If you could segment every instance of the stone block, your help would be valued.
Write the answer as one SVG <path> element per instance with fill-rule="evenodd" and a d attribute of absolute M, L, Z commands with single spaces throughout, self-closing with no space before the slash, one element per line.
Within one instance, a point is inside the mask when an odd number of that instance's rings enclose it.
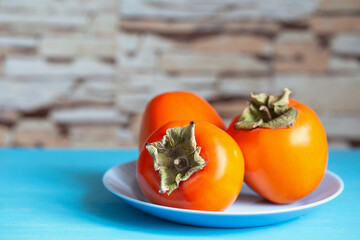
<path fill-rule="evenodd" d="M 121 112 L 130 113 L 142 113 L 150 100 L 158 94 L 154 93 L 150 94 L 146 93 L 133 93 L 131 94 L 119 94 L 116 99 L 116 104 L 118 108 Z"/>
<path fill-rule="evenodd" d="M 154 19 L 141 19 L 122 19 L 120 25 L 121 29 L 125 31 L 136 32 L 153 32 L 158 34 L 177 35 L 183 35 L 198 34 L 222 32 L 252 32 L 266 34 L 273 34 L 279 31 L 280 27 L 277 23 L 269 21 L 263 21 L 258 19 L 254 19 L 233 21 L 216 21 L 216 19 L 209 21 L 194 20 L 190 21 L 185 20 L 181 21 L 173 21 Z"/>
<path fill-rule="evenodd" d="M 210 19 L 215 19 L 219 21 L 226 21 L 240 19 L 245 19 L 262 18 L 278 20 L 292 20 L 302 18 L 316 11 L 319 1 L 317 0 L 313 0 L 295 1 L 287 0 L 279 2 L 275 0 L 265 1 L 259 1 L 255 2 L 250 0 L 244 0 L 238 1 L 234 0 L 218 1 L 205 2 L 199 1 L 194 2 L 190 0 L 178 1 L 173 1 L 165 0 L 153 2 L 144 0 L 124 0 L 119 6 L 119 14 L 125 18 L 134 19 L 142 18 L 149 19 L 179 20 Z"/>
<path fill-rule="evenodd" d="M 143 114 L 141 113 L 132 114 L 132 115 L 130 119 L 128 128 L 131 132 L 136 146 L 137 148 L 138 138 L 139 140 L 140 129 L 141 127 Z M 125 139 L 126 141 L 126 138 Z"/>
<path fill-rule="evenodd" d="M 5 59 L 3 70 L 4 74 L 10 77 L 38 77 L 43 76 L 52 77 L 56 76 L 71 77 L 108 76 L 112 76 L 114 72 L 114 67 L 110 64 L 104 63 L 91 58 L 77 58 L 74 62 L 68 63 L 50 63 L 41 58 L 21 57 L 9 57 Z"/>
<path fill-rule="evenodd" d="M 301 44 L 310 44 L 316 42 L 316 37 L 314 33 L 307 31 L 297 31 L 293 30 L 295 31 L 283 31 L 276 36 L 275 43 L 278 44 L 290 44 L 288 43 L 296 44 L 294 43 Z"/>
<path fill-rule="evenodd" d="M 360 32 L 360 17 L 354 16 L 335 16 L 325 17 L 317 16 L 310 19 L 310 25 L 312 29 L 316 32 L 323 34 L 334 34 L 348 32 Z"/>
<path fill-rule="evenodd" d="M 330 59 L 329 71 L 333 74 L 360 74 L 360 63 L 356 59 L 350 58 L 343 58 L 334 56 Z"/>
<path fill-rule="evenodd" d="M 63 58 L 86 57 L 93 57 L 114 58 L 116 48 L 114 39 L 100 38 L 91 38 L 84 36 L 74 36 L 72 37 L 47 37 L 41 40 L 40 47 L 40 51 L 41 55 L 52 58 Z"/>
<path fill-rule="evenodd" d="M 145 70 L 150 71 L 155 70 L 158 64 L 158 58 L 154 53 L 146 51 L 138 51 L 138 52 L 131 54 L 125 54 L 121 53 L 117 55 L 118 67 L 122 70 L 126 70 L 124 71 L 131 70 L 129 71 L 140 70 Z"/>
<path fill-rule="evenodd" d="M 42 14 L 30 13 L 26 14 L 18 13 L 8 13 L 0 12 L 0 26 L 4 26 L 18 28 L 35 28 L 39 27 L 43 28 L 44 27 L 48 27 L 62 29 L 83 29 L 87 27 L 89 20 L 85 15 L 77 15 L 55 14 Z"/>
<path fill-rule="evenodd" d="M 156 95 L 171 91 L 190 91 L 206 99 L 211 99 L 217 96 L 218 93 L 215 87 L 216 83 L 215 75 L 180 75 L 172 76 L 160 73 L 148 73 L 146 72 L 142 73 L 138 72 L 136 73 L 132 73 L 117 80 L 117 90 L 118 94 L 117 101 L 118 107 L 122 110 L 124 109 L 128 112 L 134 112 L 134 109 L 144 109 L 143 102 L 147 102 Z M 125 104 L 130 101 L 130 107 Z M 134 98 L 129 96 L 134 94 Z"/>
<path fill-rule="evenodd" d="M 142 113 L 147 105 L 151 99 L 160 94 L 171 91 L 190 91 L 196 94 L 205 99 L 211 99 L 217 96 L 218 92 L 214 89 L 198 89 L 188 90 L 183 87 L 179 88 L 173 85 L 169 85 L 165 88 L 160 88 L 149 91 L 133 93 L 119 93 L 116 99 L 116 104 L 118 108 L 122 112 L 133 114 Z"/>
<path fill-rule="evenodd" d="M 321 0 L 319 7 L 319 11 L 324 12 L 333 12 L 342 13 L 351 12 L 355 12 L 360 10 L 360 0 L 345 0 L 347 1 L 341 0 Z"/>
<path fill-rule="evenodd" d="M 98 103 L 106 104 L 107 103 L 113 103 L 116 91 L 115 90 L 115 85 L 114 81 L 108 80 L 88 80 L 81 84 L 74 90 L 69 95 L 65 101 L 72 103 L 83 102 L 95 104 Z"/>
<path fill-rule="evenodd" d="M 228 120 L 227 126 L 228 126 L 232 119 L 241 114 L 242 112 L 248 104 L 248 101 L 244 99 L 236 98 L 238 99 L 222 100 L 218 100 L 211 103 L 211 104 L 217 112 L 221 117 Z"/>
<path fill-rule="evenodd" d="M 4 11 L 5 12 L 12 12 L 21 11 L 26 12 L 35 11 L 37 14 L 40 9 L 43 11 L 46 10 L 43 8 L 49 7 L 49 3 L 53 3 L 53 1 L 45 0 L 41 0 L 23 1 L 1 0 L 0 4 L 0 9 Z"/>
<path fill-rule="evenodd" d="M 218 86 L 219 94 L 223 96 L 232 96 L 248 98 L 250 97 L 250 92 L 258 93 L 263 92 L 267 92 L 270 90 L 271 84 L 271 79 L 269 78 L 251 78 L 239 77 L 237 78 L 229 78 L 221 79 L 218 84 Z"/>
<path fill-rule="evenodd" d="M 115 58 L 116 54 L 115 55 L 116 49 L 116 44 L 114 39 L 91 39 L 87 40 L 88 41 L 82 40 L 80 41 L 78 47 L 79 50 L 77 54 L 79 56 L 99 57 L 106 58 Z"/>
<path fill-rule="evenodd" d="M 341 34 L 334 37 L 331 42 L 331 49 L 334 53 L 352 56 L 356 56 L 356 57 L 360 56 L 360 34 L 352 34 L 348 33 L 350 34 Z"/>
<path fill-rule="evenodd" d="M 147 35 L 142 35 L 142 37 L 140 43 L 138 47 L 139 47 L 141 51 L 148 51 L 156 53 L 160 53 L 179 48 L 183 47 L 181 46 L 183 45 L 173 39 L 169 38 L 162 37 L 157 35 L 149 34 L 145 34 Z"/>
<path fill-rule="evenodd" d="M 72 147 L 81 148 L 114 148 L 119 146 L 117 138 L 117 134 L 118 128 L 114 125 L 86 125 L 82 126 L 72 126 L 69 131 L 70 142 Z"/>
<path fill-rule="evenodd" d="M 265 38 L 256 36 L 244 35 L 218 35 L 214 37 L 208 37 L 199 39 L 189 43 L 188 46 L 189 49 L 195 51 L 211 52 L 220 53 L 228 52 L 233 53 L 239 53 L 259 55 L 270 55 L 271 51 L 270 41 Z"/>
<path fill-rule="evenodd" d="M 300 1 L 286 0 L 282 1 L 274 0 L 268 1 L 260 1 L 256 2 L 258 10 L 258 17 L 268 19 L 279 21 L 291 21 L 303 19 L 315 13 L 318 7 L 320 0 L 306 0 Z M 251 1 L 248 4 L 249 9 L 248 8 L 246 14 L 250 15 L 249 10 L 254 8 L 251 5 L 255 2 Z M 240 4 L 240 8 L 242 8 L 242 4 Z"/>
<path fill-rule="evenodd" d="M 269 65 L 257 59 L 250 56 L 245 55 L 241 55 L 230 53 L 226 54 L 222 53 L 207 53 L 185 52 L 173 52 L 164 54 L 160 58 L 160 68 L 166 71 L 180 73 L 200 73 L 204 74 L 224 72 L 246 73 L 250 73 L 265 74 L 269 72 Z"/>
<path fill-rule="evenodd" d="M 199 27 L 196 23 L 192 22 L 184 22 L 186 21 L 181 22 L 175 21 L 177 22 L 149 19 L 122 19 L 120 24 L 121 28 L 126 31 L 147 32 L 153 32 L 161 34 L 190 34 L 194 33 L 198 31 Z"/>
<path fill-rule="evenodd" d="M 92 21 L 90 28 L 90 31 L 95 33 L 101 36 L 115 36 L 115 35 L 117 31 L 118 19 L 119 17 L 117 16 L 115 11 L 113 12 L 107 13 L 105 14 L 98 11 L 101 14 L 96 15 Z"/>
<path fill-rule="evenodd" d="M 214 26 L 217 27 L 221 30 L 225 31 L 226 32 L 233 32 L 237 33 L 241 32 L 254 33 L 273 35 L 277 33 L 281 30 L 280 24 L 274 21 L 268 21 L 261 19 L 249 19 L 247 20 L 242 20 L 226 22 L 221 22 L 217 25 Z"/>
<path fill-rule="evenodd" d="M 34 55 L 36 52 L 38 43 L 37 42 L 34 37 L 24 36 L 13 36 L 12 33 L 9 33 L 4 35 L 0 36 L 0 58 L 5 59 L 5 57 L 9 56 L 22 55 Z M 1 65 L 1 60 L 0 63 Z"/>
<path fill-rule="evenodd" d="M 58 134 L 57 133 L 58 131 L 55 124 L 45 119 L 37 118 L 22 118 L 16 126 L 16 130 L 19 131 L 39 131 L 44 132 L 50 135 Z"/>
<path fill-rule="evenodd" d="M 135 34 L 133 33 L 129 34 L 124 32 L 117 36 L 117 44 L 119 52 L 121 52 L 117 54 L 134 54 L 137 52 L 141 45 L 141 39 L 143 35 L 139 34 Z"/>
<path fill-rule="evenodd" d="M 117 141 L 118 141 L 119 147 L 126 147 L 137 148 L 138 143 L 137 142 L 136 138 L 138 137 L 134 135 L 135 133 L 128 128 L 119 128 L 116 133 Z"/>
<path fill-rule="evenodd" d="M 5 49 L 7 48 L 12 49 L 16 49 L 31 50 L 36 48 L 37 47 L 37 43 L 34 37 L 24 36 L 15 36 L 7 35 L 3 35 L 1 36 L 0 37 L 0 49 Z"/>
<path fill-rule="evenodd" d="M 358 126 L 359 126 L 360 122 L 360 115 L 352 115 L 337 116 L 325 115 L 321 115 L 319 116 L 321 121 L 324 126 L 326 133 L 329 138 L 353 140 L 359 140 L 360 138 L 360 130 Z"/>
<path fill-rule="evenodd" d="M 328 61 L 329 55 L 327 50 L 321 47 L 319 43 L 316 40 L 314 35 L 308 32 L 286 32 L 278 36 L 275 44 L 275 48 L 274 52 L 276 57 L 274 64 L 274 68 L 276 72 L 283 73 L 325 73 L 328 69 Z"/>
<path fill-rule="evenodd" d="M 109 0 L 105 1 L 93 0 L 86 0 L 86 2 L 79 0 L 62 0 L 61 2 L 54 0 L 41 0 L 21 1 L 5 0 L 0 1 L 0 9 L 6 12 L 19 12 L 27 14 L 34 14 L 57 13 L 57 14 L 62 13 L 68 15 L 76 15 L 95 14 L 101 12 L 107 13 L 116 9 L 118 2 L 117 0 Z"/>
<path fill-rule="evenodd" d="M 0 81 L 0 108 L 11 110 L 18 111 L 30 112 L 38 110 L 42 108 L 46 108 L 50 106 L 58 101 L 65 96 L 72 87 L 74 83 L 70 80 L 60 79 L 56 81 L 42 81 L 38 80 L 26 81 L 14 81 L 6 80 Z"/>
<path fill-rule="evenodd" d="M 191 91 L 203 96 L 208 94 L 204 93 L 200 93 L 209 90 L 215 90 L 216 92 L 216 87 L 218 80 L 214 75 L 209 75 L 206 74 L 202 75 L 188 75 L 168 76 L 167 78 L 169 83 L 171 78 L 173 82 L 174 81 L 177 82 L 179 86 L 178 88 L 187 91 Z"/>
<path fill-rule="evenodd" d="M 293 91 L 292 97 L 300 101 L 309 106 L 319 114 L 347 114 L 352 115 L 360 113 L 360 94 L 359 96 L 360 82 L 358 76 L 336 75 L 331 76 L 321 75 L 302 75 L 278 75 L 274 77 L 274 87 L 273 94 L 278 94 L 286 87 Z"/>
<path fill-rule="evenodd" d="M 9 128 L 3 125 L 0 125 L 0 148 L 3 147 L 5 147 L 9 145 L 9 144 L 10 129 Z"/>
<path fill-rule="evenodd" d="M 20 115 L 18 111 L 6 109 L 0 109 L 0 123 L 7 124 L 7 125 L 11 125 L 18 121 L 20 117 Z"/>
<path fill-rule="evenodd" d="M 18 122 L 14 130 L 13 145 L 17 146 L 32 147 L 61 147 L 68 146 L 68 142 L 66 138 L 60 135 L 59 130 L 55 124 L 45 119 L 31 118 L 25 118 Z"/>
<path fill-rule="evenodd" d="M 303 45 L 289 45 L 285 44 L 280 46 L 278 45 L 275 50 L 278 58 L 275 62 L 274 67 L 275 71 L 279 73 L 325 73 L 328 69 L 328 54 L 327 50 L 320 47 L 316 45 L 311 45 L 307 46 Z"/>
<path fill-rule="evenodd" d="M 114 124 L 123 123 L 127 122 L 127 117 L 119 113 L 115 108 L 109 107 L 99 107 L 91 106 L 89 107 L 81 107 L 69 108 L 57 109 L 53 110 L 50 114 L 50 119 L 55 122 L 65 124 Z"/>
<path fill-rule="evenodd" d="M 128 69 L 132 70 L 136 69 L 145 70 L 153 70 L 157 67 L 158 61 L 158 55 L 171 49 L 175 48 L 175 43 L 163 37 L 147 34 L 142 35 L 138 34 L 132 34 L 124 33 L 117 39 L 118 49 L 117 56 L 118 66 L 123 69 Z"/>
<path fill-rule="evenodd" d="M 173 76 L 161 73 L 135 72 L 131 72 L 122 78 L 118 79 L 117 84 L 119 93 L 153 93 L 158 94 L 162 92 L 178 90 L 191 91 L 195 91 L 210 90 L 215 88 L 216 80 L 215 75 L 177 75 Z"/>
<path fill-rule="evenodd" d="M 55 6 L 57 11 L 62 12 L 67 11 L 69 14 L 84 15 L 86 14 L 93 15 L 101 13 L 107 14 L 111 13 L 116 12 L 116 9 L 119 4 L 119 0 L 108 0 L 104 1 L 94 0 L 86 0 L 86 3 L 82 0 L 63 0 L 65 1 L 57 2 L 56 0 L 57 4 L 52 3 L 51 6 Z"/>
<path fill-rule="evenodd" d="M 328 139 L 328 148 L 332 150 L 350 150 L 348 149 L 352 148 L 351 144 L 348 140 L 344 139 L 336 139 L 330 138 L 332 139 Z"/>
<path fill-rule="evenodd" d="M 56 58 L 72 58 L 76 57 L 78 50 L 78 45 L 77 41 L 58 38 L 45 38 L 40 40 L 40 53 L 42 56 Z"/>

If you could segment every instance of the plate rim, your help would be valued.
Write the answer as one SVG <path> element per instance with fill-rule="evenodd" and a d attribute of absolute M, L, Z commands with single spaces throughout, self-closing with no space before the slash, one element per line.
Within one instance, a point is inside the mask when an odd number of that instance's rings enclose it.
<path fill-rule="evenodd" d="M 268 215 L 286 213 L 296 212 L 297 211 L 309 209 L 323 204 L 332 200 L 339 196 L 344 190 L 344 183 L 342 179 L 336 174 L 330 170 L 326 170 L 324 177 L 328 174 L 336 179 L 339 184 L 339 187 L 336 192 L 325 198 L 319 201 L 314 202 L 309 204 L 291 207 L 292 208 L 287 209 L 269 210 L 260 212 L 248 213 L 240 213 L 220 211 L 210 211 L 196 210 L 177 208 L 155 204 L 150 202 L 146 202 L 133 198 L 123 195 L 113 190 L 106 184 L 105 179 L 110 172 L 121 165 L 138 161 L 136 160 L 133 160 L 118 164 L 110 168 L 103 174 L 102 181 L 103 184 L 106 189 L 115 195 L 127 201 L 136 203 L 140 205 L 144 205 L 148 207 L 161 209 L 167 211 L 173 211 L 181 213 L 195 214 L 206 215 L 233 216 L 245 216 Z"/>

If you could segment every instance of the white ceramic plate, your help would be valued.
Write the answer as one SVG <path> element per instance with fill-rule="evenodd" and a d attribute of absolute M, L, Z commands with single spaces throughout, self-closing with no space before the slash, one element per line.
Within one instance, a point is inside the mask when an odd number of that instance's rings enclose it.
<path fill-rule="evenodd" d="M 106 172 L 103 177 L 103 183 L 108 190 L 124 200 L 129 204 L 147 213 L 157 217 L 176 222 L 191 225 L 210 227 L 232 228 L 237 227 L 250 227 L 267 225 L 281 222 L 295 218 L 337 197 L 343 190 L 344 185 L 341 179 L 334 173 L 327 171 L 325 176 L 319 187 L 309 195 L 299 201 L 289 204 L 284 205 L 272 204 L 261 197 L 244 184 L 240 194 L 236 201 L 229 208 L 222 212 L 188 210 L 157 205 L 150 202 L 144 195 L 137 184 L 136 175 L 136 161 L 132 161 L 113 167 Z"/>

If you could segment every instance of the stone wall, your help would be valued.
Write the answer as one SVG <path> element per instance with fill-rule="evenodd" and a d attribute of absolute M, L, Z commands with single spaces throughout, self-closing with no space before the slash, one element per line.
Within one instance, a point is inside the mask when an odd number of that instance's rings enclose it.
<path fill-rule="evenodd" d="M 228 123 L 232 117 L 241 112 L 250 91 L 258 92 L 265 91 L 277 94 L 286 86 L 293 90 L 293 96 L 313 108 L 319 115 L 325 126 L 332 147 L 360 146 L 360 0 L 281 0 L 218 0 L 214 1 L 196 0 L 39 0 L 0 0 L 0 146 L 77 147 L 136 147 L 141 113 L 150 99 L 161 92 L 173 90 L 185 90 L 192 91 L 209 100 Z"/>

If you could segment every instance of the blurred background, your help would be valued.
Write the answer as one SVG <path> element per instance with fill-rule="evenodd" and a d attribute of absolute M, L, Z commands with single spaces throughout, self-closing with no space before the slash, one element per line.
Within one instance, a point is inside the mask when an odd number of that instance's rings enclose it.
<path fill-rule="evenodd" d="M 285 86 L 294 91 L 292 96 L 313 108 L 322 120 L 329 138 L 330 146 L 334 148 L 360 147 L 360 0 L 215 0 L 43 0 L 0 0 L 0 146 L 41 147 L 80 147 L 93 148 L 136 147 L 141 115 L 148 101 L 159 93 L 172 90 L 183 90 L 192 91 L 209 100 L 227 123 L 245 107 L 250 91 L 257 93 L 264 91 L 279 95 Z"/>

